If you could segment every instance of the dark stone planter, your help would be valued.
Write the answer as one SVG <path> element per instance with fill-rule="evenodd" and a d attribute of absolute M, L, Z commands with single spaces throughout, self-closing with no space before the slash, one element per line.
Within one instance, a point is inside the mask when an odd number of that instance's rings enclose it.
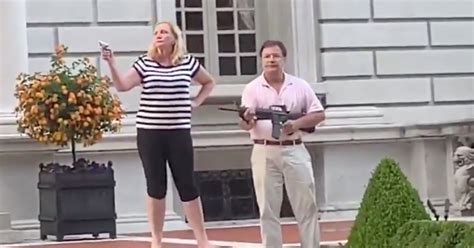
<path fill-rule="evenodd" d="M 111 161 L 106 165 L 93 162 L 91 163 L 83 159 L 79 159 L 76 163 L 74 167 L 56 164 L 40 165 L 39 180 L 38 184 L 39 194 L 39 217 L 41 239 L 45 240 L 48 235 L 55 235 L 58 241 L 62 241 L 65 235 L 91 234 L 96 238 L 102 233 L 109 233 L 110 238 L 116 238 L 116 219 L 114 190 L 115 186 L 114 174 Z"/>

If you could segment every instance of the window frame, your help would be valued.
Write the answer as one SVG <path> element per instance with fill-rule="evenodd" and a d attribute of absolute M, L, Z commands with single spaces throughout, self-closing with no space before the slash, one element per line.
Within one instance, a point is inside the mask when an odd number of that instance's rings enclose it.
<path fill-rule="evenodd" d="M 173 19 L 178 25 L 178 21 L 175 15 L 179 12 L 181 16 L 181 22 L 182 30 L 184 43 L 187 49 L 188 48 L 187 43 L 187 35 L 203 35 L 203 46 L 204 52 L 199 54 L 191 53 L 198 58 L 204 56 L 204 61 L 206 62 L 202 65 L 207 68 L 210 64 L 209 43 L 209 35 L 208 26 L 206 22 L 206 7 L 207 1 L 201 0 L 201 7 L 184 7 L 185 0 L 180 0 L 180 6 L 178 9 L 175 5 L 173 13 L 175 13 Z M 202 12 L 202 21 L 203 27 L 202 31 L 200 30 L 186 30 L 186 22 L 185 15 L 188 10 L 191 12 Z"/>
<path fill-rule="evenodd" d="M 254 0 L 254 5 L 253 9 L 254 13 L 255 29 L 248 31 L 235 29 L 227 31 L 218 31 L 217 24 L 217 14 L 218 10 L 229 11 L 233 12 L 234 25 L 237 26 L 238 22 L 236 17 L 237 13 L 235 6 L 231 8 L 223 8 L 221 9 L 216 7 L 216 0 L 202 0 L 202 7 L 196 9 L 202 11 L 203 17 L 204 45 L 205 67 L 216 80 L 220 84 L 244 84 L 249 82 L 259 75 L 261 72 L 261 61 L 258 53 L 259 45 L 263 40 L 259 30 L 262 30 L 266 26 L 260 22 L 265 19 L 257 18 L 263 13 L 261 7 L 263 6 L 259 3 L 263 0 Z M 234 41 L 236 52 L 228 54 L 229 57 L 236 58 L 236 70 L 237 74 L 240 74 L 240 56 L 255 56 L 256 60 L 256 74 L 250 75 L 220 75 L 219 62 L 219 55 L 225 58 L 227 54 L 219 53 L 218 48 L 218 34 L 224 34 L 226 33 L 234 35 Z M 241 53 L 238 48 L 239 44 L 238 45 L 239 34 L 244 34 L 246 33 L 255 34 L 255 52 L 251 53 Z M 185 0 L 181 0 L 181 4 L 180 8 L 175 8 L 175 12 L 179 11 L 182 17 L 185 10 L 193 10 L 193 8 L 188 8 L 184 7 Z M 186 35 L 195 33 L 192 31 L 187 31 L 184 27 L 183 31 L 183 35 L 186 41 Z M 182 25 L 186 25 L 181 16 L 181 19 Z M 233 0 L 235 2 L 240 0 Z"/>

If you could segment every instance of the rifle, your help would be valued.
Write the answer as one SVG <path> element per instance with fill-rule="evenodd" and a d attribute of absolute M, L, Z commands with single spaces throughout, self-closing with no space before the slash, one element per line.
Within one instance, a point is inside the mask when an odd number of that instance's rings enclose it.
<path fill-rule="evenodd" d="M 263 120 L 267 119 L 271 120 L 272 126 L 272 137 L 276 139 L 280 139 L 282 125 L 289 120 L 295 120 L 305 115 L 305 113 L 290 113 L 287 110 L 285 105 L 272 105 L 268 108 L 255 108 L 255 120 Z M 234 108 L 219 107 L 219 110 L 237 112 L 240 118 L 248 122 L 248 121 L 244 119 L 244 114 L 248 107 L 241 107 L 237 106 L 234 110 Z M 311 133 L 315 131 L 315 127 L 311 127 L 309 128 L 301 128 L 300 130 L 306 132 Z"/>

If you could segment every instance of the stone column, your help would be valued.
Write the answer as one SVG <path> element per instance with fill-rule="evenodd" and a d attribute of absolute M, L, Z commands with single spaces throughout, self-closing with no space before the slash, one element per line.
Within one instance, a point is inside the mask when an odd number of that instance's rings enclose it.
<path fill-rule="evenodd" d="M 455 138 L 453 137 L 448 137 L 445 142 L 446 156 L 446 164 L 447 186 L 447 195 L 449 200 L 452 205 L 456 202 L 455 198 L 454 179 L 454 175 L 455 171 L 453 159 L 454 155 L 454 152 L 456 148 L 455 145 Z M 459 214 L 454 211 L 450 212 L 453 214 Z"/>
<path fill-rule="evenodd" d="M 322 72 L 320 62 L 320 43 L 318 37 L 320 32 L 319 29 L 318 15 L 319 11 L 318 12 L 319 1 L 309 0 L 292 0 L 291 3 L 292 27 L 293 37 L 292 35 L 293 53 L 289 55 L 293 57 L 295 65 L 295 74 L 301 77 L 311 83 L 321 81 L 321 74 Z"/>
<path fill-rule="evenodd" d="M 11 230 L 10 223 L 10 217 L 9 213 L 4 212 L 0 212 L 0 244 L 17 243 L 22 241 L 22 235 L 20 231 L 15 231 Z"/>
<path fill-rule="evenodd" d="M 18 73 L 23 72 L 27 72 L 28 68 L 27 35 L 26 37 L 26 9 L 25 0 L 2 0 L 0 3 L 0 82 L 0 122 L 11 118 L 14 112 L 15 100 L 14 95 L 15 79 Z M 20 232 L 11 230 L 10 213 L 2 211 L 4 207 L 2 203 L 6 199 L 0 199 L 0 243 L 13 243 L 21 241 L 22 237 Z"/>
<path fill-rule="evenodd" d="M 14 111 L 15 100 L 13 96 L 16 76 L 21 72 L 27 72 L 28 68 L 27 34 L 26 29 L 26 11 L 25 0 L 2 0 L 0 3 L 0 52 L 1 56 L 0 67 L 0 83 L 1 87 L 0 96 L 0 114 L 12 114 Z"/>
<path fill-rule="evenodd" d="M 175 22 L 176 18 L 175 14 L 176 12 L 175 5 L 175 1 L 173 0 L 159 0 L 161 1 L 156 1 L 156 14 L 155 16 L 156 20 L 154 20 L 156 23 L 162 21 L 171 21 Z"/>
<path fill-rule="evenodd" d="M 425 205 L 428 198 L 428 177 L 427 172 L 428 148 L 425 140 L 413 140 L 411 147 L 411 166 L 409 174 L 408 172 L 408 177 L 413 185 L 418 191 L 420 198 Z"/>

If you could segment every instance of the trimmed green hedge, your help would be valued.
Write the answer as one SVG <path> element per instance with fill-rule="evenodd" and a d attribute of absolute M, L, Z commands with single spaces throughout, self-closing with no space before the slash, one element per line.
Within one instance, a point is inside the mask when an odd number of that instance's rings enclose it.
<path fill-rule="evenodd" d="M 373 173 L 363 197 L 361 205 L 345 247 L 356 248 L 382 248 L 389 247 L 390 238 L 396 233 L 398 229 L 410 220 L 429 220 L 430 218 L 426 212 L 417 192 L 412 186 L 397 164 L 393 159 L 386 158 L 381 161 Z"/>
<path fill-rule="evenodd" d="M 392 248 L 470 248 L 474 247 L 474 223 L 470 223 L 453 221 L 440 222 L 432 221 L 410 221 L 397 230 L 396 235 L 392 237 L 390 243 Z"/>

